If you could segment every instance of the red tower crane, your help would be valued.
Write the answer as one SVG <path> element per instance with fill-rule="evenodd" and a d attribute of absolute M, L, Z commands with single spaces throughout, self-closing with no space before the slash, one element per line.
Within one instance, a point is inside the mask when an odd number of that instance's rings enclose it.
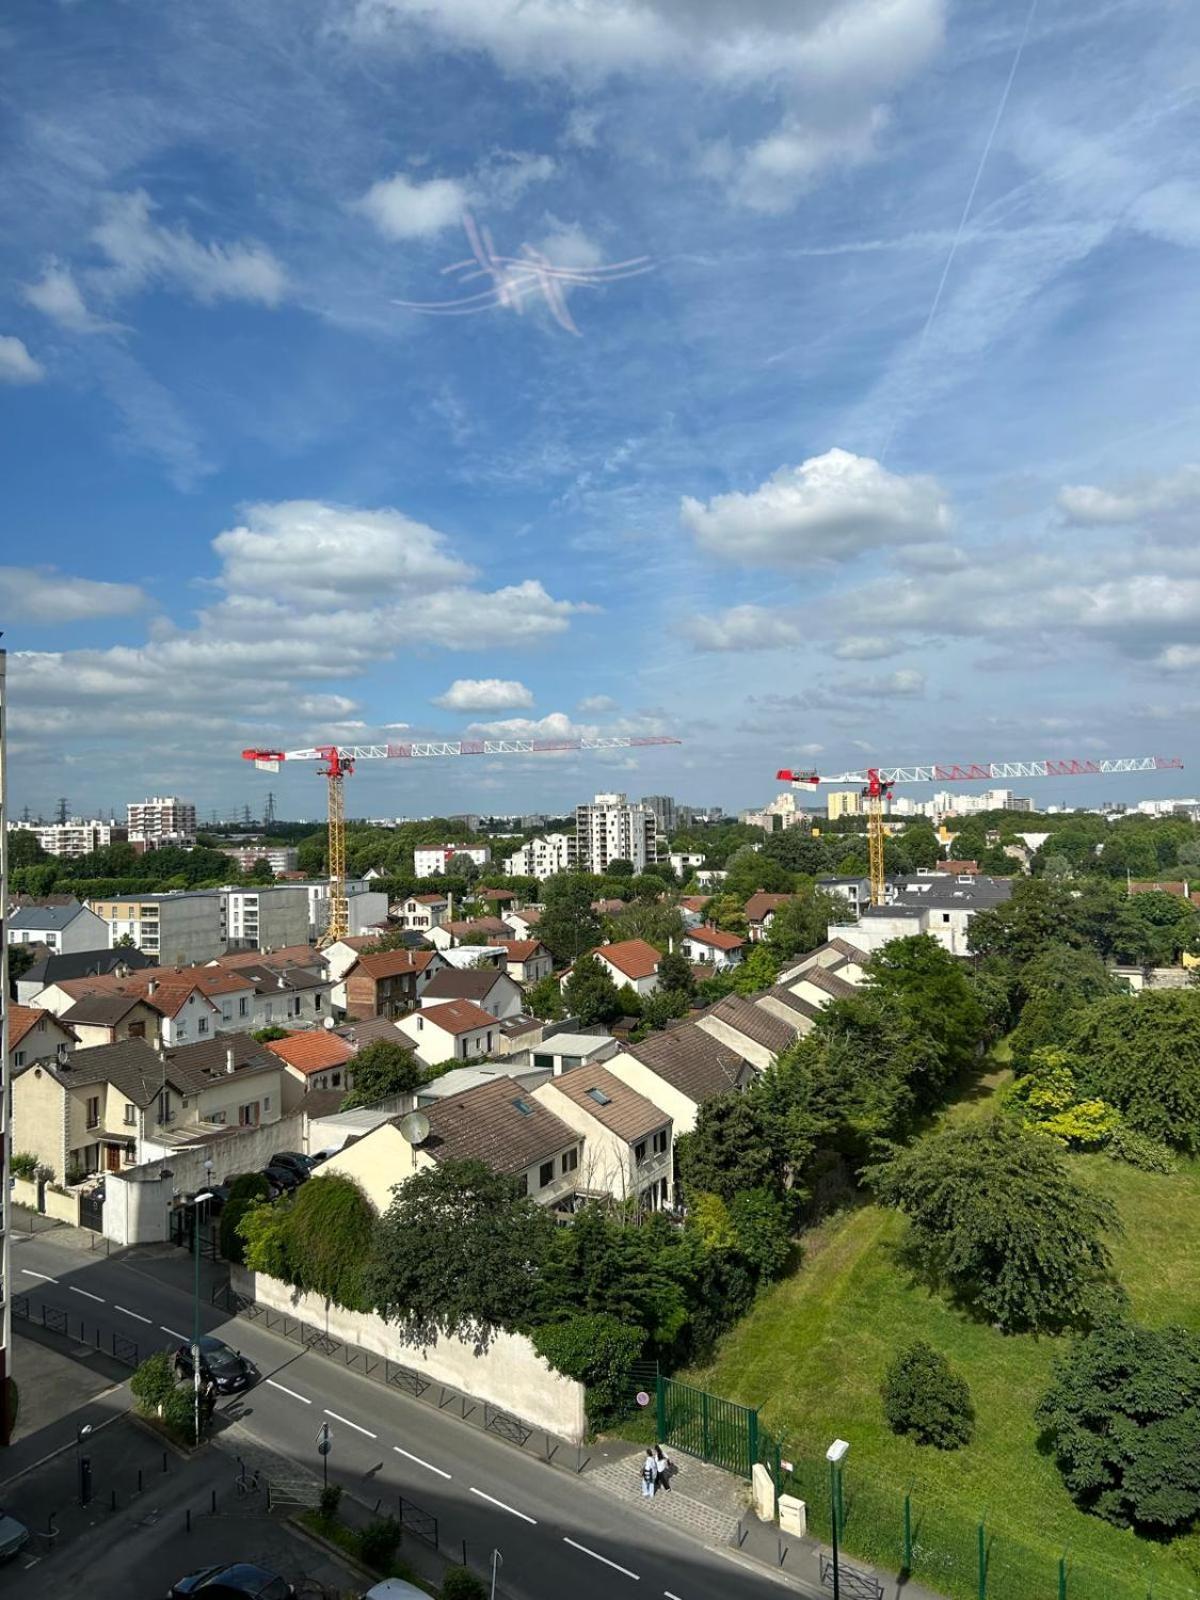
<path fill-rule="evenodd" d="M 330 886 L 330 916 L 322 944 L 327 945 L 345 936 L 349 929 L 348 901 L 346 893 L 344 779 L 353 774 L 357 761 L 380 759 L 423 759 L 445 757 L 515 755 L 673 745 L 682 741 L 670 736 L 629 737 L 616 735 L 587 738 L 538 740 L 532 739 L 465 740 L 365 745 L 327 745 L 291 751 L 246 748 L 241 755 L 261 770 L 277 771 L 283 761 L 320 761 L 319 775 L 328 779 L 328 858 Z"/>
<path fill-rule="evenodd" d="M 934 764 L 900 767 L 871 766 L 857 771 L 822 776 L 813 770 L 780 769 L 776 777 L 795 786 L 816 788 L 820 783 L 853 783 L 861 786 L 861 795 L 867 802 L 871 904 L 878 906 L 885 900 L 883 808 L 896 784 L 940 782 L 971 782 L 1002 778 L 1039 779 L 1051 777 L 1116 774 L 1183 769 L 1181 758 L 1150 757 L 1090 759 L 1045 759 L 1028 761 Z"/>

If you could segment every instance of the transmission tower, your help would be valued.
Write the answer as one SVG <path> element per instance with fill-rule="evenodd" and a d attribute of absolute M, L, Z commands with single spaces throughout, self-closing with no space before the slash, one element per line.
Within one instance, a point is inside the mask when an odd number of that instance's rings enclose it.
<path fill-rule="evenodd" d="M 263 819 L 266 826 L 272 825 L 276 820 L 276 816 L 275 797 L 273 791 L 269 791 L 267 796 Z"/>
<path fill-rule="evenodd" d="M 69 815 L 68 799 L 65 797 L 60 797 L 57 804 L 56 821 L 61 825 L 66 825 Z"/>

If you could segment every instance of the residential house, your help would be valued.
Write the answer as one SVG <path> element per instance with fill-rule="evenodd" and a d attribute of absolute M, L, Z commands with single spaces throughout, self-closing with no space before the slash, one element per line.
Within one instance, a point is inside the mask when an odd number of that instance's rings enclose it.
<path fill-rule="evenodd" d="M 345 1009 L 345 998 L 343 981 L 346 974 L 355 964 L 359 956 L 372 950 L 379 942 L 378 937 L 371 935 L 348 936 L 333 943 L 317 953 L 317 958 L 333 981 L 333 1004 Z"/>
<path fill-rule="evenodd" d="M 938 863 L 934 869 L 937 873 L 955 876 L 972 876 L 979 875 L 980 869 L 978 862 L 974 860 L 963 860 L 947 859 Z"/>
<path fill-rule="evenodd" d="M 819 1007 L 795 994 L 784 985 L 779 984 L 753 997 L 754 1004 L 770 1014 L 788 1023 L 796 1029 L 799 1037 L 805 1036 L 811 1030 L 820 1011 Z"/>
<path fill-rule="evenodd" d="M 480 1161 L 493 1171 L 512 1178 L 541 1205 L 572 1209 L 584 1138 L 509 1077 L 501 1077 L 422 1107 L 430 1128 L 420 1143 L 410 1142 L 402 1130 L 403 1117 L 392 1117 L 361 1137 L 349 1140 L 314 1173 L 313 1183 L 338 1172 L 355 1180 L 380 1213 L 390 1205 L 395 1189 L 416 1173 L 450 1161 Z"/>
<path fill-rule="evenodd" d="M 490 943 L 486 945 L 468 945 L 450 946 L 438 952 L 443 964 L 460 970 L 487 966 L 499 971 L 504 971 L 506 967 L 505 951 L 498 945 Z"/>
<path fill-rule="evenodd" d="M 134 1038 L 156 1042 L 160 1037 L 162 1013 L 146 1000 L 136 995 L 121 993 L 92 993 L 83 995 L 59 1018 L 64 1027 L 71 1029 L 81 1049 L 90 1049 Z M 50 1011 L 40 1011 L 40 1015 L 51 1016 Z"/>
<path fill-rule="evenodd" d="M 281 1061 L 286 1069 L 282 1080 L 283 1110 L 285 1114 L 301 1105 L 307 1095 L 313 1091 L 336 1089 L 345 1094 L 352 1086 L 352 1074 L 348 1068 L 356 1051 L 345 1039 L 332 1032 L 315 1029 L 286 1035 L 284 1039 L 265 1041 L 264 1048 Z"/>
<path fill-rule="evenodd" d="M 645 996 L 654 993 L 658 986 L 658 968 L 661 957 L 656 947 L 641 939 L 632 939 L 605 944 L 590 952 L 608 972 L 617 987 L 628 984 L 637 994 Z"/>
<path fill-rule="evenodd" d="M 75 1053 L 64 1061 L 29 1061 L 12 1078 L 14 1148 L 33 1153 L 60 1178 L 102 1170 L 115 1171 L 159 1157 L 176 1142 L 210 1130 L 215 1138 L 224 1127 L 278 1121 L 282 1102 L 282 1064 L 246 1035 L 233 1035 L 171 1050 L 135 1038 Z"/>
<path fill-rule="evenodd" d="M 635 1199 L 646 1212 L 670 1208 L 673 1197 L 673 1144 L 671 1119 L 655 1104 L 601 1066 L 590 1065 L 547 1082 L 533 1091 L 533 1097 L 584 1138 L 583 1161 L 578 1180 L 578 1193 L 585 1198 L 610 1198 L 618 1202 Z"/>
<path fill-rule="evenodd" d="M 532 1090 L 548 1079 L 545 1072 L 507 1063 L 478 1062 L 467 1066 L 452 1068 L 414 1091 L 413 1098 L 415 1109 L 421 1109 L 487 1083 L 506 1078 L 523 1088 Z"/>
<path fill-rule="evenodd" d="M 779 973 L 780 982 L 785 984 L 817 965 L 834 971 L 845 980 L 856 984 L 862 982 L 865 975 L 868 958 L 861 947 L 843 938 L 833 938 L 800 957 L 796 957 Z"/>
<path fill-rule="evenodd" d="M 936 939 L 951 955 L 964 958 L 970 956 L 969 923 L 978 910 L 995 908 L 1011 899 L 1012 880 L 981 875 L 963 875 L 951 879 L 937 873 L 894 880 L 888 885 L 891 897 L 885 906 L 866 906 L 855 924 L 829 926 L 829 938 L 844 938 L 870 955 L 892 939 L 927 934 Z"/>
<path fill-rule="evenodd" d="M 532 1067 L 550 1070 L 555 1077 L 585 1066 L 594 1065 L 615 1055 L 620 1047 L 616 1039 L 605 1033 L 583 1033 L 570 1031 L 566 1028 L 555 1028 L 543 1034 L 541 1042 L 528 1047 L 527 1058 Z"/>
<path fill-rule="evenodd" d="M 628 909 L 626 901 L 613 897 L 606 897 L 592 901 L 592 909 L 601 917 L 619 915 Z"/>
<path fill-rule="evenodd" d="M 400 1034 L 393 1020 L 383 1016 L 374 1016 L 343 1023 L 332 1031 L 346 1041 L 355 1052 L 363 1047 L 380 1039 L 409 1048 L 409 1041 Z"/>
<path fill-rule="evenodd" d="M 789 894 L 764 892 L 760 890 L 748 898 L 744 907 L 748 930 L 748 936 L 751 943 L 761 942 L 767 936 L 776 911 L 795 896 Z"/>
<path fill-rule="evenodd" d="M 130 947 L 107 948 L 64 954 L 47 954 L 33 964 L 17 981 L 17 1000 L 27 1005 L 35 995 L 60 979 L 113 975 L 126 976 L 131 972 L 154 965 L 154 959 Z"/>
<path fill-rule="evenodd" d="M 708 895 L 681 896 L 678 907 L 684 928 L 691 929 L 702 925 L 705 920 L 705 911 L 712 897 Z"/>
<path fill-rule="evenodd" d="M 744 952 L 744 942 L 740 937 L 708 925 L 704 925 L 687 930 L 681 943 L 681 951 L 689 962 L 708 967 L 716 971 L 726 970 L 741 963 Z"/>
<path fill-rule="evenodd" d="M 745 1057 L 693 1023 L 685 1023 L 677 1027 L 652 1034 L 636 1044 L 628 1043 L 620 1053 L 604 1063 L 607 1070 L 650 1100 L 671 1118 L 675 1137 L 694 1129 L 700 1105 L 716 1096 L 745 1088 L 756 1076 L 755 1068 Z"/>
<path fill-rule="evenodd" d="M 815 964 L 785 982 L 793 994 L 821 1008 L 832 1000 L 851 998 L 857 991 L 858 985 L 842 977 L 836 968 Z"/>
<path fill-rule="evenodd" d="M 512 936 L 519 940 L 526 941 L 537 937 L 538 929 L 542 915 L 542 908 L 537 906 L 527 906 L 518 911 L 513 909 L 505 910 L 502 915 L 506 928 L 503 938 Z"/>
<path fill-rule="evenodd" d="M 489 1055 L 495 1046 L 499 1026 L 496 1019 L 469 1000 L 453 1000 L 411 1013 L 398 1021 L 397 1025 L 423 1065 L 432 1066 L 451 1059 L 466 1061 L 476 1057 Z"/>
<path fill-rule="evenodd" d="M 695 1025 L 709 1035 L 723 1043 L 761 1070 L 765 1070 L 805 1031 L 799 1025 L 788 1021 L 755 1004 L 753 1000 L 742 995 L 732 994 L 724 997 L 695 1019 Z"/>
<path fill-rule="evenodd" d="M 504 938 L 509 934 L 509 925 L 498 917 L 482 917 L 471 920 L 456 920 L 444 921 L 429 931 L 429 939 L 437 949 L 442 950 L 453 945 L 474 944 L 486 945 L 493 937 Z"/>
<path fill-rule="evenodd" d="M 521 940 L 506 938 L 495 942 L 504 949 L 508 975 L 519 983 L 526 986 L 538 982 L 553 973 L 553 958 L 544 945 L 537 939 Z"/>
<path fill-rule="evenodd" d="M 72 896 L 67 898 L 67 903 L 25 902 L 11 912 L 5 922 L 7 944 L 44 945 L 49 952 L 58 955 L 92 951 L 111 945 L 109 924 Z"/>
<path fill-rule="evenodd" d="M 78 1045 L 71 1029 L 45 1010 L 12 1003 L 7 1009 L 8 1037 L 8 1074 L 10 1079 L 14 1072 L 35 1061 L 66 1059 Z"/>
<path fill-rule="evenodd" d="M 672 869 L 679 877 L 686 879 L 696 868 L 702 868 L 705 864 L 706 856 L 703 852 L 689 851 L 674 851 L 669 853 L 667 858 Z"/>
<path fill-rule="evenodd" d="M 345 996 L 344 1009 L 349 1016 L 398 1018 L 415 1009 L 427 984 L 446 965 L 435 951 L 413 951 L 398 949 L 361 955 L 347 971 L 343 981 Z"/>
<path fill-rule="evenodd" d="M 472 1001 L 489 1015 L 498 1019 L 506 1019 L 522 1014 L 523 998 L 519 985 L 504 972 L 491 968 L 458 969 L 448 966 L 437 972 L 426 984 L 419 1000 L 421 1008 L 427 1008 L 443 1002 L 462 999 Z"/>
<path fill-rule="evenodd" d="M 251 1004 L 252 1027 L 256 1030 L 275 1025 L 298 1029 L 304 1027 L 321 1027 L 333 1013 L 332 983 L 328 975 L 309 966 L 298 966 L 272 955 L 260 957 L 256 962 L 242 964 L 233 969 L 232 976 L 253 986 L 253 1000 Z"/>
<path fill-rule="evenodd" d="M 395 913 L 400 925 L 405 928 L 427 933 L 447 919 L 450 913 L 450 898 L 443 894 L 433 893 L 423 893 L 410 896 L 400 903 Z"/>
<path fill-rule="evenodd" d="M 478 892 L 477 898 L 487 904 L 495 914 L 501 915 L 506 908 L 519 905 L 519 898 L 516 891 L 500 888 L 486 888 Z"/>

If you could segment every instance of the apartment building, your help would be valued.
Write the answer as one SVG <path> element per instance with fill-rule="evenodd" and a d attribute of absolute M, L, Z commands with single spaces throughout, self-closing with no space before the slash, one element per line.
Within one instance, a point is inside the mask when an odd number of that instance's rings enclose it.
<path fill-rule="evenodd" d="M 127 828 L 129 843 L 139 850 L 155 849 L 165 846 L 194 846 L 197 828 L 195 805 L 173 796 L 152 798 L 127 805 Z"/>
<path fill-rule="evenodd" d="M 18 821 L 7 825 L 12 829 L 33 833 L 45 853 L 61 858 L 77 858 L 125 839 L 125 830 L 110 822 L 75 817 L 63 823 L 44 824 Z"/>
<path fill-rule="evenodd" d="M 576 808 L 571 864 L 578 870 L 601 874 L 606 872 L 611 861 L 621 860 L 631 861 L 636 874 L 660 860 L 661 842 L 654 814 L 647 806 L 630 803 L 624 793 L 597 794 L 591 803 Z"/>
<path fill-rule="evenodd" d="M 655 818 L 657 828 L 660 835 L 667 836 L 675 830 L 678 825 L 678 808 L 674 797 L 663 795 L 650 795 L 641 797 L 641 805 L 651 811 Z"/>
<path fill-rule="evenodd" d="M 255 845 L 223 849 L 222 853 L 228 856 L 243 872 L 252 872 L 259 862 L 265 860 L 273 873 L 277 874 L 298 870 L 298 850 L 294 847 Z"/>
<path fill-rule="evenodd" d="M 534 878 L 541 880 L 568 870 L 571 863 L 572 840 L 569 835 L 562 833 L 551 833 L 531 840 L 504 861 L 504 869 L 507 875 Z"/>
<path fill-rule="evenodd" d="M 267 951 L 307 943 L 310 935 L 310 898 L 305 884 L 240 888 L 230 887 L 221 890 L 222 930 L 225 949 L 229 951 L 260 950 Z"/>
<path fill-rule="evenodd" d="M 112 946 L 128 938 L 138 950 L 156 957 L 162 965 L 183 965 L 211 960 L 223 953 L 222 896 L 216 889 L 123 896 L 88 901 L 88 908 L 109 925 Z"/>
<path fill-rule="evenodd" d="M 490 847 L 455 844 L 414 848 L 414 872 L 418 879 L 445 874 L 453 870 L 451 864 L 457 858 L 465 858 L 481 869 L 490 863 L 491 857 Z"/>

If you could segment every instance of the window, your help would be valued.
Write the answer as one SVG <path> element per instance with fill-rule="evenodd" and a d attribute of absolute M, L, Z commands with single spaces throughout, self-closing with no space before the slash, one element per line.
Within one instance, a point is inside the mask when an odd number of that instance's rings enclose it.
<path fill-rule="evenodd" d="M 319 1013 L 322 1008 L 322 995 L 318 991 L 314 996 L 314 1012 Z"/>
<path fill-rule="evenodd" d="M 586 1091 L 586 1096 L 599 1105 L 603 1106 L 611 1104 L 611 1097 L 607 1095 L 604 1091 L 593 1086 Z"/>
<path fill-rule="evenodd" d="M 416 1019 L 416 1024 L 418 1031 L 423 1030 L 423 1018 L 418 1012 Z"/>
<path fill-rule="evenodd" d="M 257 1126 L 260 1119 L 260 1107 L 258 1101 L 241 1106 L 238 1113 L 240 1126 Z"/>
<path fill-rule="evenodd" d="M 529 1188 L 529 1178 L 528 1173 L 524 1173 L 520 1180 L 520 1193 L 528 1196 L 530 1191 Z"/>
<path fill-rule="evenodd" d="M 248 1013 L 248 998 L 243 996 L 239 998 L 238 1006 L 239 1008 L 238 1013 L 240 1017 L 245 1017 Z"/>
<path fill-rule="evenodd" d="M 647 1146 L 646 1141 L 642 1139 L 635 1147 L 634 1153 L 636 1162 L 640 1165 L 646 1160 Z"/>
<path fill-rule="evenodd" d="M 340 1071 L 333 1071 L 330 1076 L 330 1083 L 332 1088 L 336 1089 L 341 1087 L 342 1076 Z"/>
<path fill-rule="evenodd" d="M 198 1020 L 198 1034 L 203 1035 L 207 1034 L 209 1030 L 209 1021 L 207 1017 L 201 1016 Z"/>
<path fill-rule="evenodd" d="M 943 913 L 942 918 L 943 924 L 949 924 L 951 920 L 951 916 L 950 913 Z"/>
<path fill-rule="evenodd" d="M 137 1117 L 137 1107 L 132 1103 L 126 1103 L 124 1107 L 124 1115 L 123 1119 L 125 1125 L 136 1125 Z"/>
<path fill-rule="evenodd" d="M 232 1021 L 232 1007 L 230 1002 L 224 1001 L 221 1008 L 222 1021 L 227 1023 Z"/>
<path fill-rule="evenodd" d="M 46 1028 L 45 1018 L 41 1018 L 36 1025 L 36 1030 L 40 1033 L 44 1033 Z"/>
<path fill-rule="evenodd" d="M 554 1164 L 552 1160 L 541 1164 L 539 1171 L 539 1185 L 542 1189 L 547 1186 L 553 1181 L 554 1173 Z"/>
<path fill-rule="evenodd" d="M 264 1095 L 263 1102 L 262 1101 L 264 1111 L 269 1112 L 271 1107 L 270 1095 Z"/>
<path fill-rule="evenodd" d="M 533 1115 L 533 1107 L 528 1101 L 520 1097 L 515 1097 L 511 1102 L 521 1115 L 528 1116 Z"/>
<path fill-rule="evenodd" d="M 14 1065 L 19 1068 L 25 1066 L 26 1056 L 25 1051 L 16 1051 L 14 1057 Z"/>
<path fill-rule="evenodd" d="M 177 1041 L 185 1038 L 187 1033 L 187 1026 L 185 1022 L 177 1022 L 175 1030 L 175 1037 Z"/>
<path fill-rule="evenodd" d="M 131 1022 L 128 1028 L 128 1036 L 131 1038 L 145 1038 L 146 1026 L 145 1021 Z"/>
<path fill-rule="evenodd" d="M 577 1146 L 563 1154 L 561 1160 L 561 1171 L 564 1175 L 570 1172 L 577 1170 L 579 1153 Z"/>
<path fill-rule="evenodd" d="M 100 1120 L 100 1097 L 88 1097 L 86 1104 L 86 1125 L 89 1130 L 98 1127 Z"/>
<path fill-rule="evenodd" d="M 215 1124 L 225 1124 L 226 1120 L 226 1112 L 223 1110 L 211 1113 L 207 1120 Z"/>
<path fill-rule="evenodd" d="M 289 998 L 287 1003 L 288 1009 L 288 1014 L 292 1016 L 299 1016 L 301 1011 L 301 1001 L 299 997 Z"/>
<path fill-rule="evenodd" d="M 653 1150 L 656 1155 L 661 1155 L 666 1153 L 668 1146 L 668 1131 L 664 1129 L 655 1133 L 653 1137 Z"/>

